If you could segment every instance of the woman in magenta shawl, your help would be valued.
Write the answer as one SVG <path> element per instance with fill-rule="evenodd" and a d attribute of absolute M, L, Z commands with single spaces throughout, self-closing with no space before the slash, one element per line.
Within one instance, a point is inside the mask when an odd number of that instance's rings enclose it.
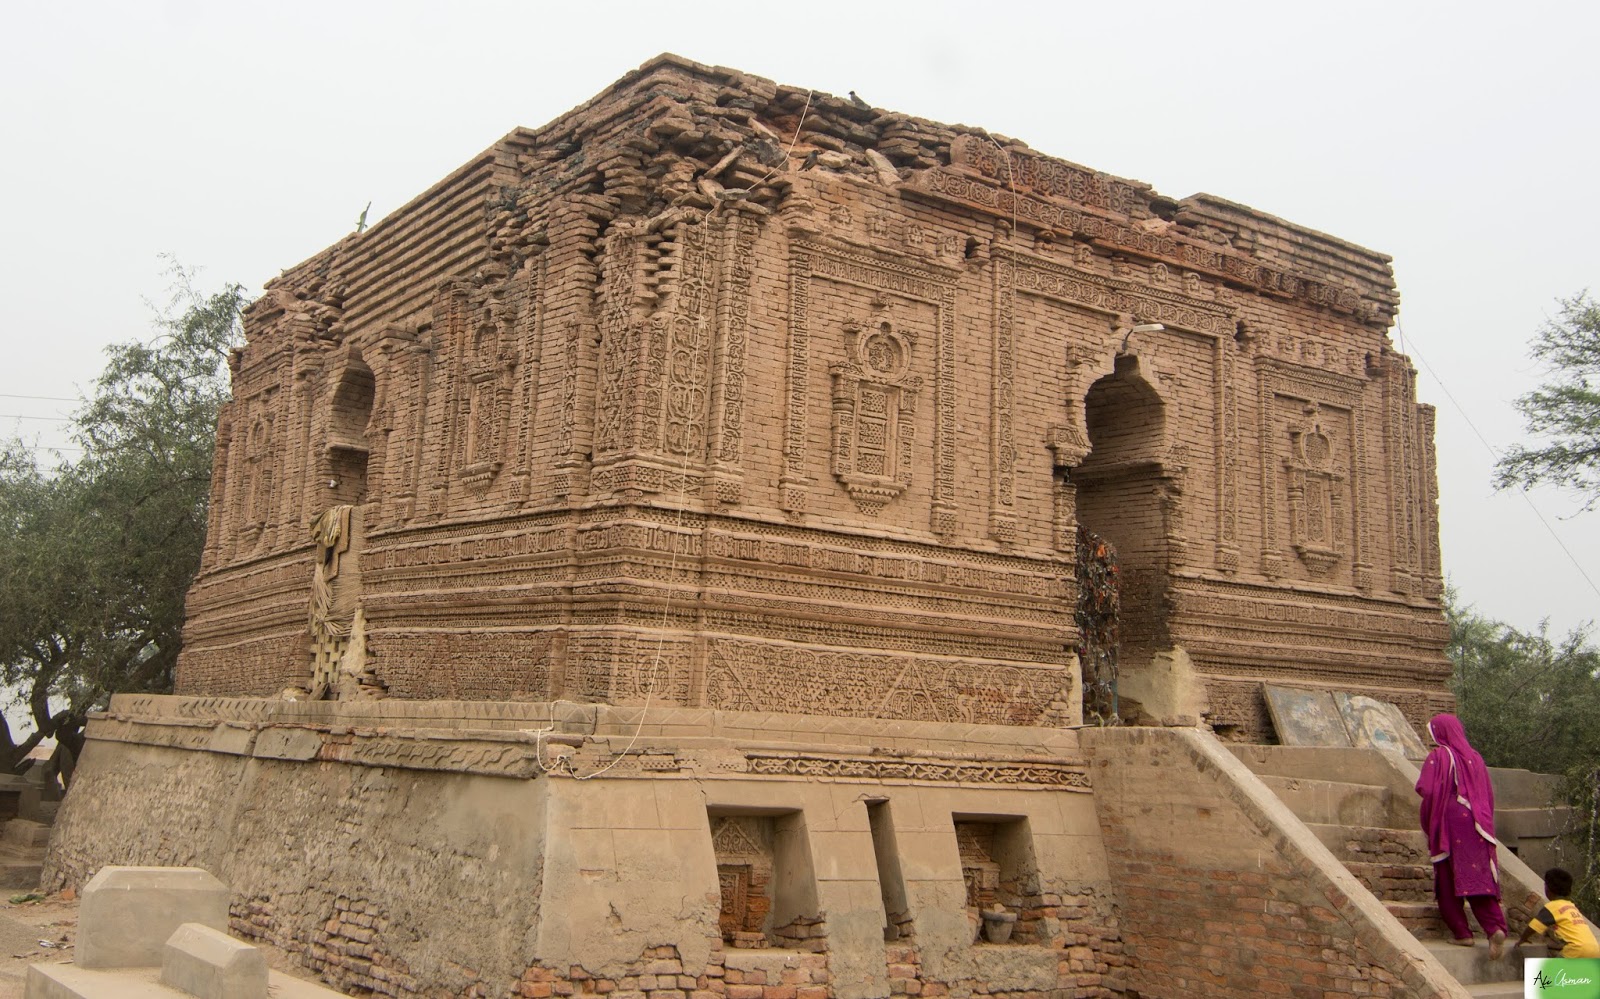
<path fill-rule="evenodd" d="M 1439 714 L 1429 722 L 1428 729 L 1436 745 L 1424 761 L 1416 787 L 1421 797 L 1421 823 L 1434 871 L 1436 900 L 1442 917 L 1457 944 L 1473 946 L 1473 935 L 1462 903 L 1465 899 L 1490 942 L 1491 956 L 1498 958 L 1503 950 L 1507 923 L 1499 901 L 1497 842 L 1494 831 L 1494 794 L 1484 759 L 1469 745 L 1460 721 L 1452 714 Z"/>

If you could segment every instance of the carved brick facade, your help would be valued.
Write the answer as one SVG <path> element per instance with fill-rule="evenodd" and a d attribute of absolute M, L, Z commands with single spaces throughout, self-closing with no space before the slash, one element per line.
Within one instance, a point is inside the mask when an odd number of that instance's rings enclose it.
<path fill-rule="evenodd" d="M 1414 369 L 1386 337 L 1398 301 L 1388 258 L 1203 194 L 1175 202 L 1146 187 L 1043 156 L 1018 143 L 662 56 L 546 127 L 516 130 L 391 217 L 285 272 L 247 312 L 248 343 L 234 360 L 234 399 L 221 418 L 208 549 L 191 601 L 177 688 L 187 694 L 270 695 L 292 685 L 340 697 L 592 700 L 899 719 L 1047 726 L 1079 720 L 1073 565 L 1079 523 L 1116 543 L 1123 568 L 1123 671 L 1180 648 L 1206 680 L 1212 723 L 1250 736 L 1263 730 L 1256 685 L 1263 678 L 1387 692 L 1415 717 L 1446 696 L 1431 409 L 1415 402 Z M 344 549 L 308 526 L 348 505 Z"/>

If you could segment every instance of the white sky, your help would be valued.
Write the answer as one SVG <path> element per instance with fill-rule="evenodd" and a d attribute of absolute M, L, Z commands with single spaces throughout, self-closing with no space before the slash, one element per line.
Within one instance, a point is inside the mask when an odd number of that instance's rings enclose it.
<path fill-rule="evenodd" d="M 1589 3 L 1093 3 L 784 3 L 770 4 L 276 3 L 8 3 L 0 36 L 0 301 L 0 413 L 60 418 L 72 404 L 11 398 L 16 394 L 75 397 L 99 372 L 104 344 L 149 334 L 146 301 L 163 298 L 162 252 L 204 269 L 202 284 L 237 280 L 252 289 L 348 232 L 366 203 L 380 219 L 517 125 L 539 126 L 662 50 L 838 95 L 854 89 L 874 105 L 944 122 L 977 124 L 1091 168 L 1149 182 L 1170 197 L 1206 191 L 1393 255 L 1402 297 L 1403 348 L 1420 364 L 1419 396 L 1436 405 L 1446 574 L 1480 611 L 1526 628 L 1547 617 L 1558 632 L 1596 617 L 1600 597 L 1518 494 L 1491 490 L 1492 458 L 1455 403 L 1496 448 L 1520 439 L 1521 423 L 1510 402 L 1538 379 L 1525 344 L 1560 298 L 1600 284 L 1600 212 L 1597 208 L 1600 5 Z M 1584 570 L 1600 583 L 1600 512 L 1577 516 L 1573 497 L 1541 492 L 1531 498 Z M 61 444 L 57 423 L 5 416 L 0 426 Z"/>

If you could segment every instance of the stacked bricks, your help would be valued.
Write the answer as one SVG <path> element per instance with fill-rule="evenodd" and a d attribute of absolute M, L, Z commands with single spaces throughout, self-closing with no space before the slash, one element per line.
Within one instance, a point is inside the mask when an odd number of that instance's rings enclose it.
<path fill-rule="evenodd" d="M 424 994 L 424 984 L 411 974 L 406 962 L 388 953 L 381 940 L 390 923 L 373 905 L 341 896 L 334 900 L 334 911 L 328 920 L 303 939 L 279 939 L 275 931 L 275 907 L 270 899 L 257 896 L 230 906 L 230 932 L 243 939 L 274 944 L 295 955 L 311 970 L 342 991 L 360 990 L 366 994 L 389 996 L 416 996 Z M 457 968 L 457 972 L 469 979 L 478 977 L 471 969 Z"/>
<path fill-rule="evenodd" d="M 706 968 L 697 974 L 687 972 L 676 947 L 666 946 L 647 949 L 638 961 L 613 977 L 601 977 L 576 964 L 563 973 L 541 966 L 530 967 L 515 984 L 510 994 L 521 999 L 548 999 L 553 996 L 603 996 L 609 999 L 802 999 L 828 999 L 831 995 L 826 956 L 819 954 L 798 954 L 780 971 L 727 969 L 721 948 L 714 948 Z"/>

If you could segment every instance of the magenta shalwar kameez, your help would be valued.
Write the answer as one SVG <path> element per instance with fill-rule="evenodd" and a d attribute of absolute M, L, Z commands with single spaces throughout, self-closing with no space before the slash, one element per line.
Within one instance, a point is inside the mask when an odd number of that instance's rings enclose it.
<path fill-rule="evenodd" d="M 1454 715 L 1440 714 L 1428 724 L 1436 745 L 1423 764 L 1416 788 L 1421 797 L 1421 823 L 1434 869 L 1435 893 L 1441 916 L 1457 941 L 1469 941 L 1473 935 L 1462 904 L 1464 898 L 1487 936 L 1505 932 L 1507 925 L 1499 900 L 1497 841 L 1494 834 L 1494 793 L 1483 758 L 1469 745 L 1460 721 Z"/>

